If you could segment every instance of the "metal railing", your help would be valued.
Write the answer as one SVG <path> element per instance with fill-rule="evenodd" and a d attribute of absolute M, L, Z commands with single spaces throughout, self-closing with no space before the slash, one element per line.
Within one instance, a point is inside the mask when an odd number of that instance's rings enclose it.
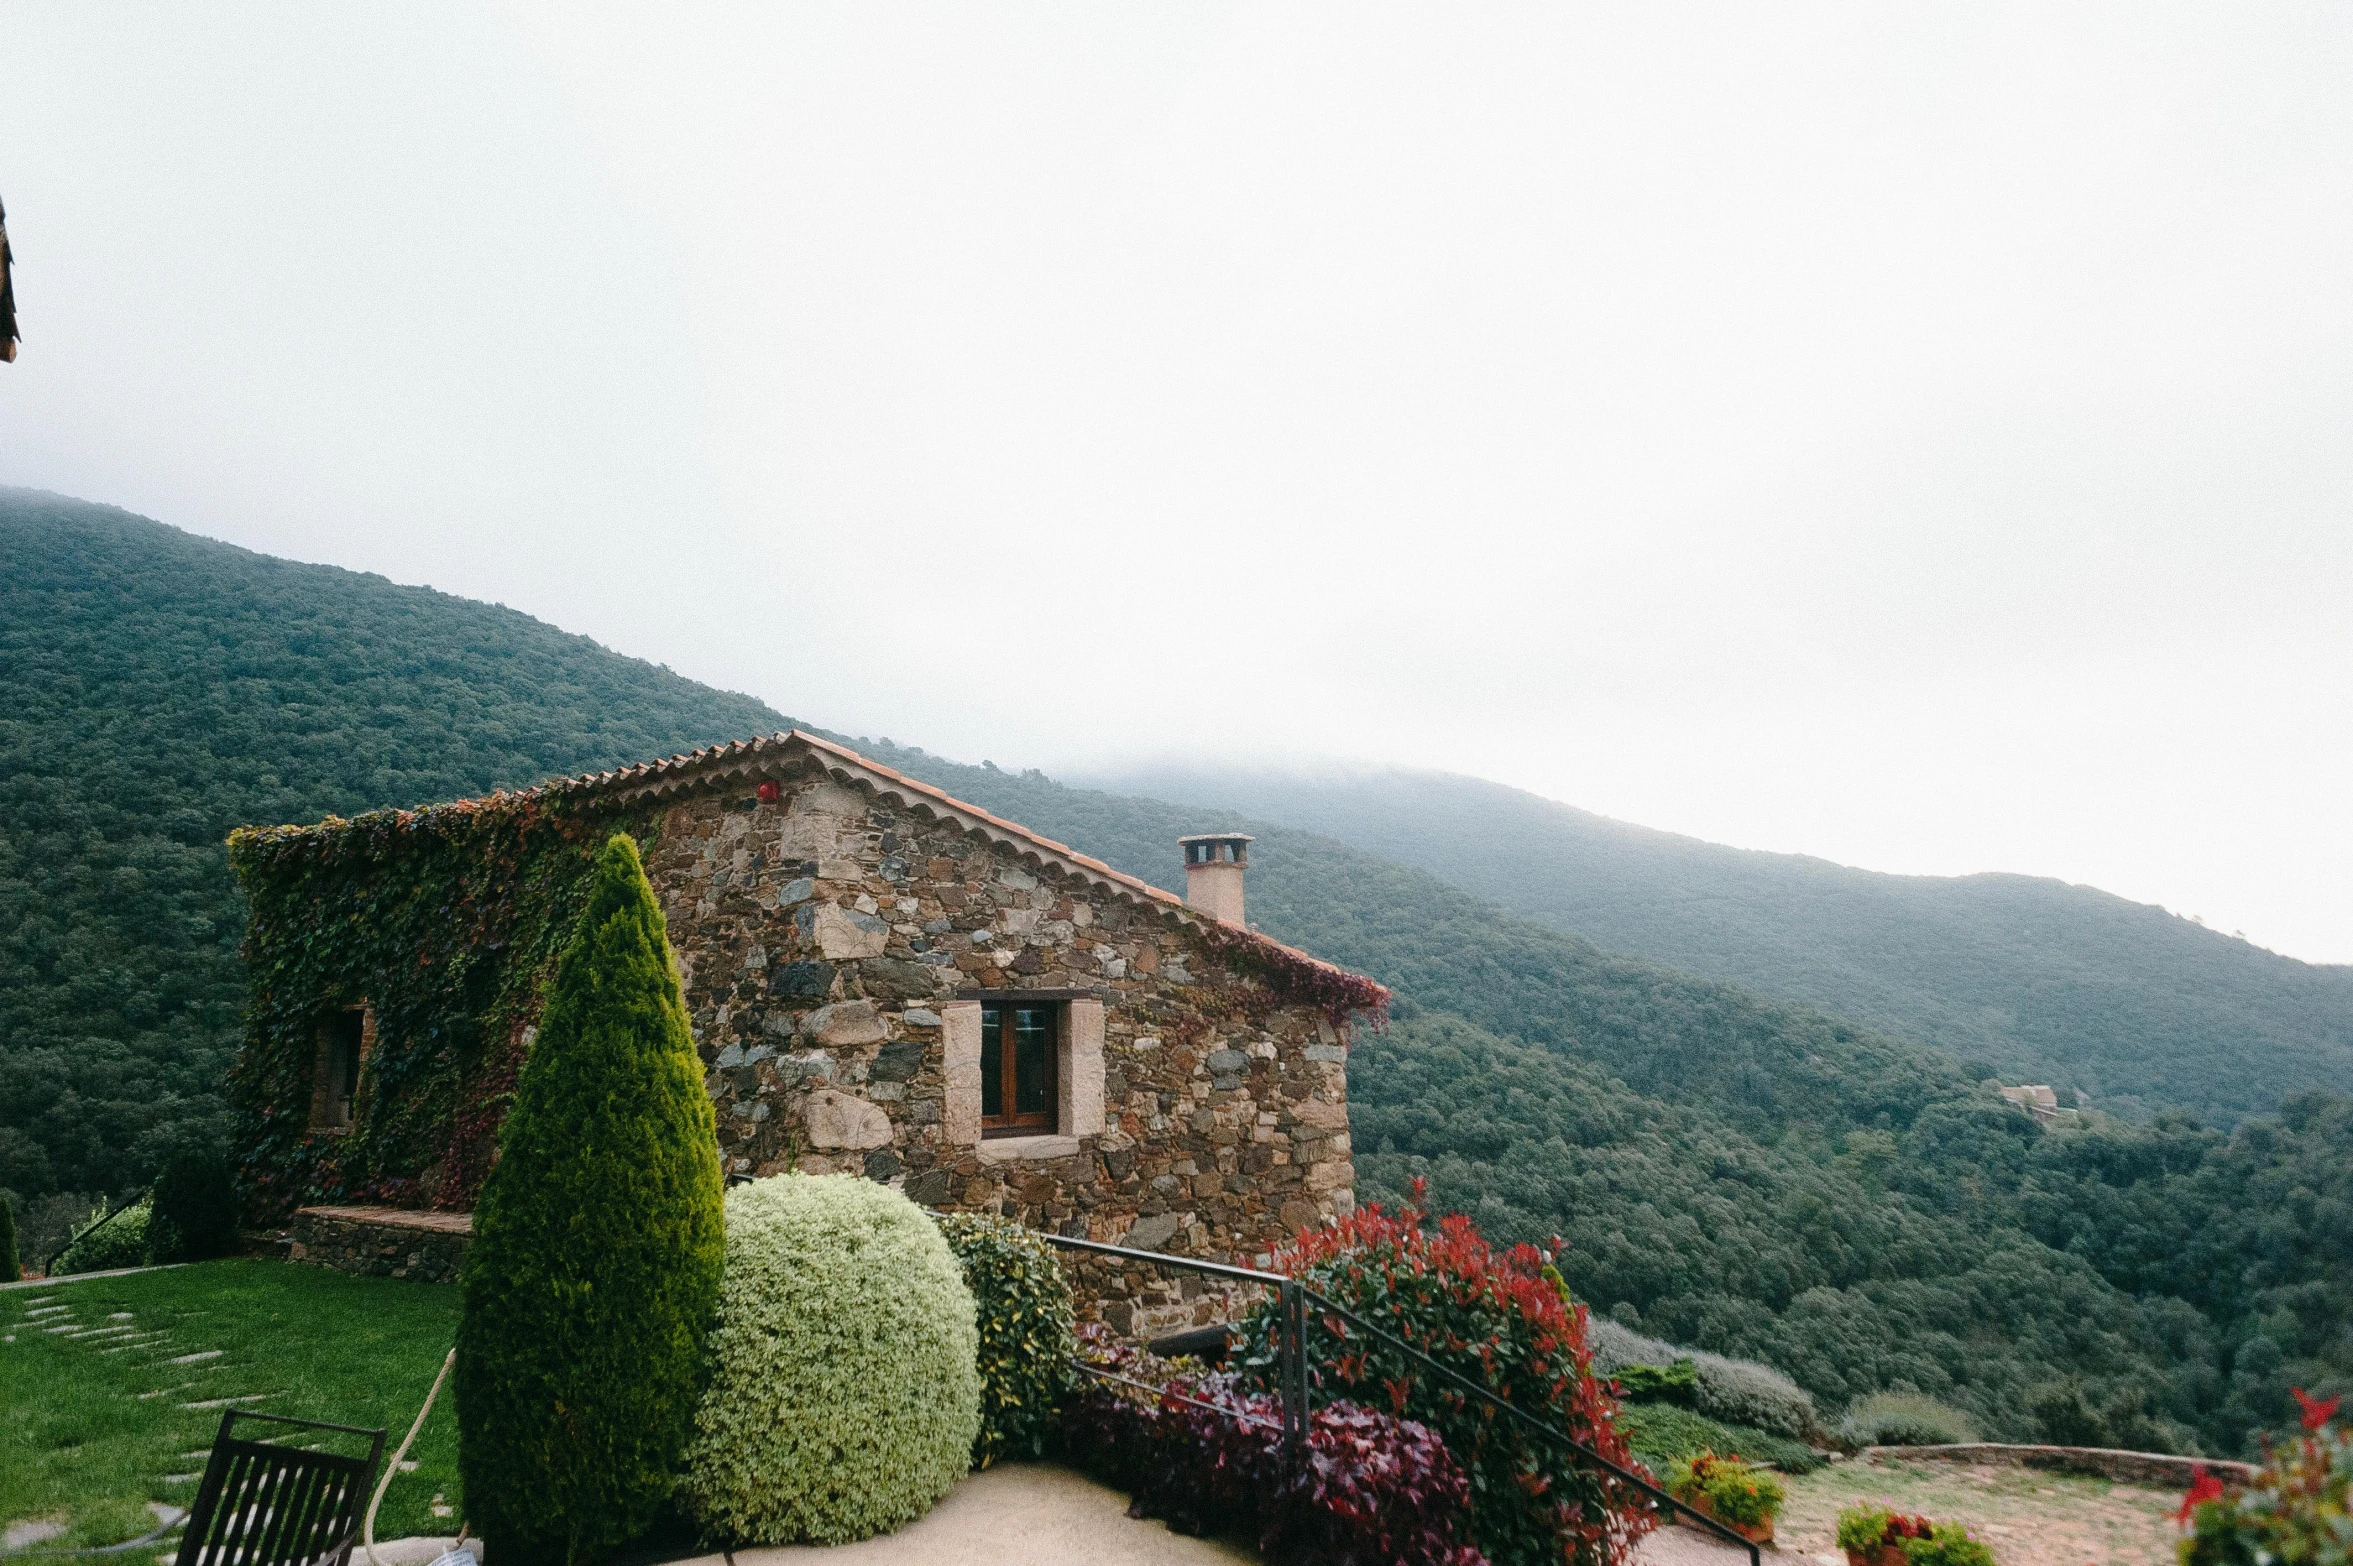
<path fill-rule="evenodd" d="M 1647 1495 L 1657 1507 L 1682 1516 L 1747 1552 L 1751 1566 L 1762 1566 L 1759 1545 L 1713 1516 L 1700 1511 L 1570 1435 L 1477 1384 L 1386 1329 L 1379 1327 L 1299 1280 L 1272 1272 L 1139 1250 L 1046 1233 L 1040 1237 L 1060 1249 L 1233 1280 L 1275 1291 L 1278 1297 L 1277 1394 L 1282 1416 L 1280 1428 L 1287 1460 L 1295 1462 L 1303 1458 L 1312 1406 L 1312 1382 L 1306 1345 L 1311 1306 L 1396 1349 L 1435 1374 L 1447 1384 Z M 1275 1428 L 1253 1416 L 1154 1387 L 1079 1361 L 1081 1372 L 1242 1420 L 1262 1428 Z"/>
<path fill-rule="evenodd" d="M 41 1262 L 43 1276 L 48 1276 L 57 1260 L 83 1239 L 95 1233 L 141 1203 L 152 1200 L 155 1188 L 152 1184 L 137 1195 L 126 1200 L 78 1232 L 70 1232 L 66 1241 Z"/>

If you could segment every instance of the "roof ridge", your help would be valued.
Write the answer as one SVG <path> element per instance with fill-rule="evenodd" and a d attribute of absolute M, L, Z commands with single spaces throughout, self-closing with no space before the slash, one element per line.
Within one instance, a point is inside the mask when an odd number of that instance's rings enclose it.
<path fill-rule="evenodd" d="M 1180 897 L 1014 821 L 998 815 L 822 735 L 798 727 L 746 739 L 730 740 L 628 766 L 554 778 L 533 786 L 398 812 L 403 818 L 450 810 L 474 810 L 492 800 L 523 800 L 657 787 L 668 780 L 689 783 L 700 773 L 724 763 L 798 745 L 828 758 L 845 770 L 864 774 L 867 785 L 916 796 L 976 826 L 1019 842 L 1067 866 L 1221 936 L 1288 963 L 1305 964 L 1379 993 L 1367 1010 L 1387 1005 L 1387 987 L 1251 929 L 1193 907 Z"/>

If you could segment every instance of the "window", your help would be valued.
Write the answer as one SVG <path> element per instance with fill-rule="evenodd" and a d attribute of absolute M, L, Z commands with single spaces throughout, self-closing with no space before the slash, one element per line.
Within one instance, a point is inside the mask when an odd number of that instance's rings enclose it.
<path fill-rule="evenodd" d="M 319 1129 L 342 1129 L 351 1126 L 353 1102 L 360 1077 L 368 1019 L 364 1008 L 334 1012 L 321 1024 L 314 1080 L 312 1124 Z"/>
<path fill-rule="evenodd" d="M 1103 1127 L 1105 1005 L 1099 998 L 1073 991 L 982 991 L 939 1003 L 945 1095 L 943 1122 L 950 1144 L 974 1149 L 987 1161 L 1069 1157 L 1080 1152 L 1080 1138 L 1101 1135 Z"/>
<path fill-rule="evenodd" d="M 1033 1135 L 1053 1133 L 1057 1100 L 1057 1057 L 1059 1053 L 1061 1006 L 1052 1002 L 985 1004 L 981 1010 L 981 1125 L 983 1137 Z"/>

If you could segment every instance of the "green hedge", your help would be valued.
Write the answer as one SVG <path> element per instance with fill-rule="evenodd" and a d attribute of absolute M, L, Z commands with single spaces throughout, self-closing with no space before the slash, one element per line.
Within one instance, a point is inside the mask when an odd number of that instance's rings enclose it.
<path fill-rule="evenodd" d="M 981 1422 L 974 1302 L 956 1258 L 930 1215 L 900 1194 L 856 1176 L 787 1173 L 737 1187 L 727 1195 L 726 1266 L 710 1390 L 702 1402 L 680 1492 L 689 1512 L 711 1538 L 736 1544 L 845 1543 L 897 1528 L 922 1515 L 969 1470 Z"/>
<path fill-rule="evenodd" d="M 1617 1423 L 1637 1458 L 1660 1474 L 1704 1451 L 1738 1455 L 1759 1463 L 1768 1463 L 1786 1473 L 1803 1474 L 1824 1466 L 1827 1459 L 1807 1443 L 1749 1426 L 1724 1424 L 1685 1408 L 1665 1403 L 1623 1403 Z"/>
<path fill-rule="evenodd" d="M 153 1209 L 144 1197 L 140 1202 L 109 1217 L 101 1215 L 78 1231 L 73 1240 L 51 1265 L 48 1272 L 56 1276 L 103 1271 L 142 1266 L 148 1262 L 148 1233 Z"/>
<path fill-rule="evenodd" d="M 1019 1223 L 987 1214 L 936 1214 L 941 1229 L 960 1264 L 976 1306 L 982 1423 L 973 1450 L 973 1467 L 984 1468 L 1002 1456 L 1037 1458 L 1046 1455 L 1056 1427 L 1056 1416 L 1074 1380 L 1073 1304 L 1067 1278 L 1051 1245 Z"/>
<path fill-rule="evenodd" d="M 674 1490 L 674 1468 L 691 1432 L 724 1251 L 715 1123 L 692 1042 L 664 924 L 631 840 L 616 834 L 599 853 L 589 905 L 561 959 L 500 1140 L 500 1157 L 483 1189 L 463 1270 L 456 1382 L 462 1476 L 470 1520 L 500 1566 L 578 1565 L 647 1530 Z"/>
<path fill-rule="evenodd" d="M 239 1247 L 239 1202 L 234 1182 L 234 1172 L 223 1150 L 209 1142 L 193 1142 L 182 1145 L 166 1160 L 154 1188 L 148 1247 L 150 1259 L 159 1262 L 202 1261 L 233 1254 Z"/>

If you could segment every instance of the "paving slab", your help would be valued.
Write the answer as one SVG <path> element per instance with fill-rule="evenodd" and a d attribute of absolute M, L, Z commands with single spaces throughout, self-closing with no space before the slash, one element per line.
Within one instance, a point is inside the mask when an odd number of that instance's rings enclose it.
<path fill-rule="evenodd" d="M 1745 1549 L 1697 1529 L 1673 1525 L 1657 1527 L 1637 1542 L 1634 1552 L 1635 1566 L 1748 1566 L 1749 1556 Z M 1769 1548 L 1763 1557 L 1769 1564 L 1775 1557 Z"/>

